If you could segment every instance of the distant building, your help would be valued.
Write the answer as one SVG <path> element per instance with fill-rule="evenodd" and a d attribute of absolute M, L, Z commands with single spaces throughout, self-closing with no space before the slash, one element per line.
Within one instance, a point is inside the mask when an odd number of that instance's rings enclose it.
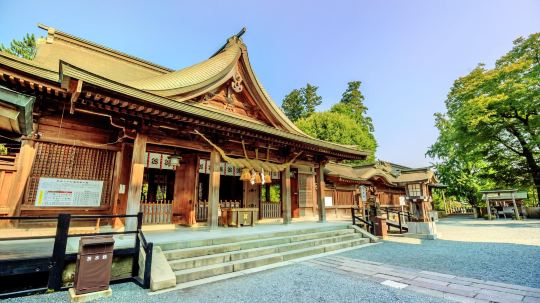
<path fill-rule="evenodd" d="M 325 168 L 325 180 L 326 184 L 325 195 L 327 212 L 337 217 L 350 217 L 350 206 L 365 207 L 376 202 L 380 207 L 403 208 L 411 212 L 421 221 L 429 220 L 428 212 L 433 209 L 432 198 L 432 188 L 440 186 L 433 171 L 429 168 L 411 168 L 397 164 L 381 161 L 368 164 L 356 166 L 332 163 L 328 163 Z M 361 192 L 365 190 L 365 195 Z"/>

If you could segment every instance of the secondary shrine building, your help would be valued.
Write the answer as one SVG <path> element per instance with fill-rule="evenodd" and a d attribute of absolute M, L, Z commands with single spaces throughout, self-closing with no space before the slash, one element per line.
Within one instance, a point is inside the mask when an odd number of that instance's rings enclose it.
<path fill-rule="evenodd" d="M 143 210 L 145 223 L 171 223 L 189 225 L 204 221 L 211 227 L 217 226 L 224 212 L 240 208 L 248 209 L 257 219 L 280 218 L 287 224 L 295 217 L 317 217 L 321 221 L 325 220 L 325 184 L 323 173 L 326 163 L 366 158 L 366 153 L 344 146 L 315 139 L 303 133 L 287 118 L 272 100 L 257 78 L 250 64 L 246 47 L 240 38 L 241 34 L 230 37 L 222 47 L 207 60 L 181 70 L 173 70 L 45 26 L 39 25 L 48 35 L 39 40 L 35 58 L 28 61 L 0 51 L 0 134 L 9 139 L 10 154 L 1 158 L 0 215 L 54 215 L 60 213 L 83 214 L 134 214 Z M 114 226 L 123 226 L 126 222 L 116 219 Z M 129 221 L 127 228 L 134 228 Z"/>

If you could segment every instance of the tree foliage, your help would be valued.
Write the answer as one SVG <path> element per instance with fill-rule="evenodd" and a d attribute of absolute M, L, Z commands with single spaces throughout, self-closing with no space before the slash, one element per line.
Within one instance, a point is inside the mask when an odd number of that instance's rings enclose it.
<path fill-rule="evenodd" d="M 353 81 L 348 83 L 348 86 L 346 90 L 342 95 L 340 102 L 331 107 L 331 111 L 346 114 L 362 126 L 366 128 L 370 132 L 374 131 L 373 123 L 371 118 L 367 116 L 367 112 L 368 108 L 364 104 L 364 97 L 360 90 L 361 82 L 359 81 Z"/>
<path fill-rule="evenodd" d="M 0 43 L 0 51 L 7 52 L 19 57 L 31 60 L 34 58 L 36 50 L 36 40 L 34 34 L 27 34 L 22 40 L 18 40 L 14 39 L 11 42 L 9 47 L 7 47 Z"/>
<path fill-rule="evenodd" d="M 296 124 L 301 130 L 310 135 L 319 139 L 336 143 L 357 146 L 359 149 L 369 151 L 370 154 L 367 160 L 372 162 L 374 159 L 374 154 L 376 147 L 375 141 L 371 138 L 369 133 L 350 117 L 342 113 L 328 112 L 318 112 L 311 115 L 309 117 L 298 120 Z"/>
<path fill-rule="evenodd" d="M 449 185 L 451 189 L 464 195 L 465 190 L 462 186 L 464 179 L 469 178 L 469 190 L 478 192 L 478 189 L 489 185 L 486 180 L 492 181 L 498 187 L 536 187 L 536 191 L 540 192 L 540 119 L 538 113 L 540 109 L 540 32 L 525 38 L 515 39 L 513 49 L 497 61 L 493 69 L 488 69 L 482 63 L 467 75 L 456 80 L 448 95 L 446 102 L 447 114 L 436 114 L 436 125 L 440 132 L 439 139 L 429 148 L 428 155 L 439 158 L 442 162 L 437 165 L 441 179 Z"/>
<path fill-rule="evenodd" d="M 299 89 L 295 89 L 286 95 L 282 103 L 282 107 L 284 112 L 290 120 L 294 122 L 302 118 L 306 118 L 307 117 L 315 112 L 315 108 L 322 103 L 322 98 L 317 93 L 318 87 L 312 85 L 308 83 L 305 87 Z"/>

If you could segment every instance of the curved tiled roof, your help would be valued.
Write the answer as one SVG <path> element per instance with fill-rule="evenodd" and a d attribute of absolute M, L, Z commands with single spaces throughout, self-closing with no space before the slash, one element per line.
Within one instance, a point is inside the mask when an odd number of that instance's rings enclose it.
<path fill-rule="evenodd" d="M 388 172 L 388 168 L 384 169 L 381 165 L 377 165 L 376 163 L 353 167 L 347 165 L 334 163 L 328 163 L 325 168 L 325 174 L 331 176 L 335 176 L 351 180 L 357 180 L 366 181 L 375 177 L 383 177 L 389 184 L 398 185 L 413 182 L 429 181 L 433 183 L 437 182 L 434 172 L 427 168 L 417 169 L 410 169 L 402 172 L 398 175 L 395 176 Z"/>
<path fill-rule="evenodd" d="M 221 78 L 230 72 L 235 66 L 237 61 L 241 54 L 241 48 L 235 41 L 236 37 L 231 37 L 223 50 L 214 56 L 204 61 L 186 68 L 169 73 L 126 83 L 135 88 L 166 96 L 170 96 L 193 90 L 206 85 Z"/>

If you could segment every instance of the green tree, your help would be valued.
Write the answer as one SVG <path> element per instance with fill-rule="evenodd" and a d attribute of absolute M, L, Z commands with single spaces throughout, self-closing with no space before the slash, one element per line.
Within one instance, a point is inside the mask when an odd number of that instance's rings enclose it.
<path fill-rule="evenodd" d="M 0 43 L 0 51 L 4 51 L 19 57 L 31 60 L 34 58 L 36 51 L 36 40 L 34 34 L 27 34 L 22 40 L 18 40 L 14 39 L 11 42 L 9 47 L 7 47 Z"/>
<path fill-rule="evenodd" d="M 428 154 L 439 158 L 443 161 L 439 166 L 450 166 L 453 160 L 453 165 L 464 166 L 470 162 L 474 163 L 473 169 L 481 178 L 490 179 L 498 186 L 519 187 L 527 187 L 534 186 L 540 193 L 540 119 L 538 113 L 540 109 L 540 32 L 527 37 L 515 40 L 513 49 L 497 61 L 491 70 L 480 64 L 469 74 L 456 80 L 448 95 L 446 102 L 447 111 L 446 115 L 438 114 L 437 118 L 440 135 L 436 143 L 430 147 Z M 441 170 L 440 175 L 448 173 Z M 441 121 L 447 124 L 442 127 Z"/>
<path fill-rule="evenodd" d="M 440 133 L 438 139 L 430 148 L 427 153 L 430 157 L 437 158 L 441 161 L 435 164 L 435 168 L 440 181 L 448 186 L 445 193 L 448 197 L 453 196 L 457 198 L 461 201 L 466 201 L 472 205 L 477 205 L 481 201 L 480 190 L 489 188 L 493 186 L 484 173 L 488 167 L 488 163 L 482 159 L 482 156 L 478 149 L 471 149 L 466 152 L 462 152 L 454 143 L 458 140 L 456 137 L 460 135 L 453 125 L 443 114 L 435 114 L 436 120 L 435 124 Z"/>
<path fill-rule="evenodd" d="M 296 122 L 297 126 L 308 135 L 315 137 L 319 139 L 336 143 L 347 145 L 353 145 L 370 153 L 367 160 L 372 162 L 375 158 L 374 155 L 376 147 L 376 143 L 367 131 L 354 120 L 350 117 L 344 114 L 333 112 L 319 112 L 313 114 L 306 118 L 302 118 Z"/>
<path fill-rule="evenodd" d="M 312 85 L 308 83 L 305 87 L 299 89 L 295 89 L 285 96 L 282 103 L 282 107 L 285 114 L 294 122 L 302 118 L 306 118 L 307 117 L 315 112 L 315 108 L 322 103 L 322 98 L 317 93 L 318 87 Z"/>
<path fill-rule="evenodd" d="M 348 115 L 356 121 L 363 126 L 370 132 L 374 131 L 373 123 L 371 118 L 367 116 L 367 112 L 368 108 L 364 104 L 364 97 L 360 90 L 361 82 L 359 81 L 353 81 L 348 83 L 348 86 L 346 90 L 342 95 L 340 102 L 334 105 L 331 109 L 332 112 L 336 112 Z"/>

